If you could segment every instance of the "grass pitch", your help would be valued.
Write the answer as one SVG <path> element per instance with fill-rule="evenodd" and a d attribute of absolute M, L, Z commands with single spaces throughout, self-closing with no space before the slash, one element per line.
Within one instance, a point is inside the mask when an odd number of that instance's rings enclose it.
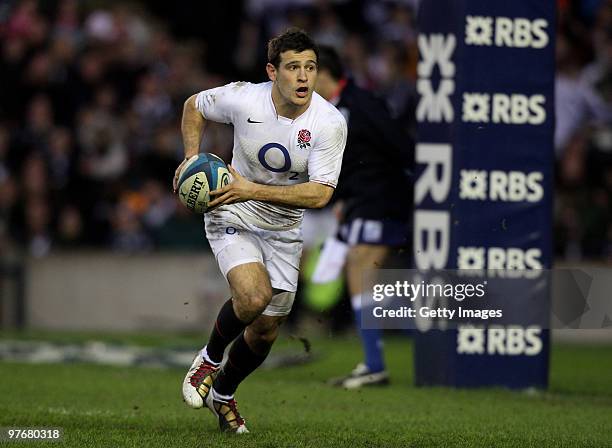
<path fill-rule="evenodd" d="M 317 357 L 312 364 L 256 372 L 238 389 L 237 400 L 251 433 L 243 436 L 224 435 L 217 432 L 216 422 L 207 410 L 191 410 L 182 403 L 180 388 L 185 371 L 181 369 L 118 368 L 84 364 L 28 364 L 0 362 L 0 426 L 39 427 L 62 427 L 65 438 L 60 442 L 4 442 L 5 446 L 134 447 L 317 447 L 506 447 L 593 447 L 612 446 L 612 347 L 554 346 L 552 351 L 550 389 L 546 392 L 529 394 L 504 390 L 456 390 L 444 388 L 416 388 L 412 386 L 412 347 L 407 339 L 395 338 L 387 341 L 386 352 L 392 379 L 392 387 L 349 391 L 333 389 L 325 385 L 325 379 L 347 372 L 361 357 L 357 342 L 349 339 L 313 340 L 313 351 Z M 173 344 L 177 342 L 197 348 L 202 339 L 185 337 L 170 340 L 160 337 L 132 337 L 128 342 Z M 279 345 L 299 349 L 299 342 L 285 340 Z M 60 341 L 68 342 L 73 336 L 58 336 Z"/>

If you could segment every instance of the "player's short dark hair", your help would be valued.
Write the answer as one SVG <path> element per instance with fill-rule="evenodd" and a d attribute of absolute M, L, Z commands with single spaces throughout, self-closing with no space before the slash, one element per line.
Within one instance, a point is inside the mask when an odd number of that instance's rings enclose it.
<path fill-rule="evenodd" d="M 337 81 L 344 77 L 344 71 L 342 63 L 339 55 L 335 49 L 330 46 L 325 46 L 323 45 L 319 47 L 318 64 L 318 71 L 326 70 L 329 72 L 333 79 Z"/>
<path fill-rule="evenodd" d="M 318 47 L 312 38 L 304 31 L 298 28 L 290 28 L 282 34 L 272 39 L 268 43 L 268 62 L 272 64 L 277 68 L 279 67 L 281 54 L 286 51 L 294 51 L 299 53 L 308 50 L 313 50 L 318 60 L 319 55 L 319 51 Z"/>

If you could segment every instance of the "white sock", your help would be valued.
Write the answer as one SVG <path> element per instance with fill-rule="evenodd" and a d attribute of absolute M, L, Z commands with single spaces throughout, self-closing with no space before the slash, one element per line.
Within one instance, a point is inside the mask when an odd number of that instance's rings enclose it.
<path fill-rule="evenodd" d="M 207 347 L 205 346 L 201 351 L 201 355 L 206 362 L 215 366 L 219 366 L 220 363 L 216 363 L 211 360 L 208 355 L 207 351 Z"/>
<path fill-rule="evenodd" d="M 216 400 L 221 401 L 228 402 L 234 398 L 234 395 L 223 395 L 218 393 L 214 388 L 212 388 L 213 398 Z"/>

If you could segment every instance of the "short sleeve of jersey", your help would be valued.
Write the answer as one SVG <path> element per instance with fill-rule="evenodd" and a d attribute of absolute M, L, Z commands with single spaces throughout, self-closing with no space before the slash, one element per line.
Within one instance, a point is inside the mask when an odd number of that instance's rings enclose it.
<path fill-rule="evenodd" d="M 346 121 L 342 118 L 331 123 L 322 130 L 321 134 L 308 159 L 308 165 L 309 181 L 315 182 L 331 186 L 335 188 L 337 184 L 341 169 L 343 154 L 347 138 L 347 128 Z"/>
<path fill-rule="evenodd" d="M 247 88 L 250 83 L 240 82 L 235 82 L 226 85 L 199 92 L 196 98 L 195 104 L 197 109 L 201 112 L 205 119 L 217 122 L 229 124 L 234 122 L 234 114 L 240 103 L 241 95 L 245 95 L 243 89 Z"/>

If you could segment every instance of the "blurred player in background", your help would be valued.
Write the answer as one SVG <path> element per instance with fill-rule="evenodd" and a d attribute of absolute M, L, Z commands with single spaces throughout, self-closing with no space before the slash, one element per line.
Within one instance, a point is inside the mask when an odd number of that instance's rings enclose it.
<path fill-rule="evenodd" d="M 345 269 L 348 289 L 360 334 L 365 358 L 348 376 L 332 380 L 332 384 L 348 388 L 357 388 L 362 386 L 388 384 L 389 380 L 383 357 L 381 331 L 360 329 L 362 275 L 364 270 L 382 268 L 400 248 L 405 248 L 409 242 L 409 222 L 412 211 L 412 186 L 408 174 L 413 166 L 414 142 L 391 117 L 383 101 L 345 77 L 340 59 L 334 48 L 321 46 L 319 56 L 319 75 L 315 90 L 339 109 L 348 122 L 348 137 L 339 184 L 334 197 L 338 201 L 336 206 L 339 216 L 338 239 L 348 246 Z"/>
<path fill-rule="evenodd" d="M 208 120 L 234 124 L 234 144 L 231 171 L 233 182 L 210 194 L 216 198 L 209 205 L 214 209 L 205 215 L 206 234 L 221 271 L 228 281 L 232 296 L 221 308 L 207 344 L 196 356 L 183 382 L 183 398 L 190 407 L 199 408 L 207 405 L 218 418 L 221 430 L 238 433 L 248 432 L 233 395 L 239 384 L 265 360 L 278 334 L 279 326 L 291 310 L 297 285 L 302 244 L 301 227 L 303 208 L 323 208 L 330 200 L 338 180 L 347 133 L 345 120 L 339 111 L 314 92 L 317 75 L 318 50 L 313 40 L 301 30 L 292 29 L 269 41 L 267 72 L 270 82 L 258 84 L 239 82 L 201 92 L 190 97 L 185 103 L 182 120 L 182 130 L 186 160 L 199 152 L 202 133 Z M 226 363 L 221 367 L 225 349 L 234 340 Z M 182 164 L 176 170 L 174 190 Z"/>

